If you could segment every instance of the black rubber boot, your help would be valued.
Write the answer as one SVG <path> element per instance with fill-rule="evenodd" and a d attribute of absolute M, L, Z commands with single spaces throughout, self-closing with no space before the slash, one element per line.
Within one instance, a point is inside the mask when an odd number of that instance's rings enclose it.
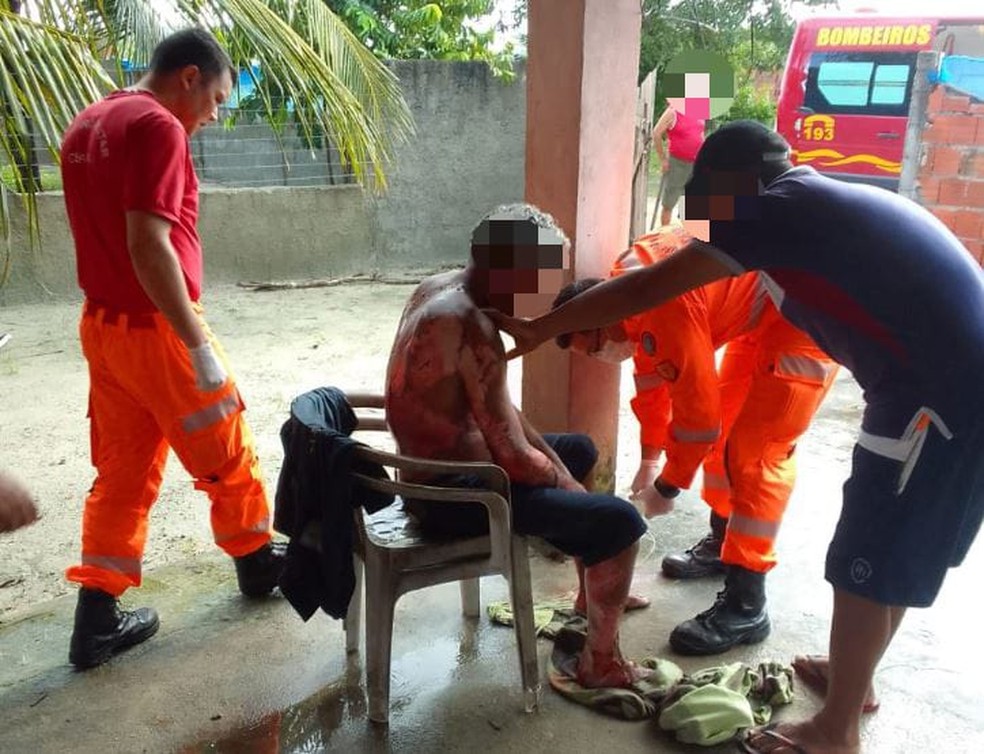
<path fill-rule="evenodd" d="M 695 579 L 724 573 L 725 569 L 720 558 L 728 520 L 712 512 L 710 518 L 711 532 L 693 546 L 682 553 L 675 553 L 665 556 L 662 562 L 662 571 L 667 577 L 677 579 Z"/>
<path fill-rule="evenodd" d="M 238 584 L 241 593 L 248 597 L 261 597 L 269 595 L 277 585 L 286 563 L 286 544 L 278 542 L 269 542 L 250 554 L 234 558 Z"/>
<path fill-rule="evenodd" d="M 70 661 L 79 671 L 104 664 L 113 655 L 148 639 L 156 633 L 159 627 L 158 613 L 151 608 L 140 608 L 130 611 L 120 609 L 118 602 L 113 596 L 100 590 L 83 588 L 79 592 L 69 656 Z"/>
<path fill-rule="evenodd" d="M 770 620 L 766 609 L 765 575 L 732 565 L 728 567 L 725 583 L 725 589 L 719 592 L 713 606 L 695 617 L 677 626 L 670 635 L 670 646 L 678 653 L 688 655 L 710 655 L 722 653 L 739 644 L 754 644 L 762 641 L 769 635 L 771 628 Z"/>

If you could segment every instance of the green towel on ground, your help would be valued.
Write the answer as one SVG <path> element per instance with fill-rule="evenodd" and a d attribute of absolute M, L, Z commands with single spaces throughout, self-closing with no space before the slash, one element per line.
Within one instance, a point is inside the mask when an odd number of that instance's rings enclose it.
<path fill-rule="evenodd" d="M 741 731 L 754 725 L 765 725 L 771 718 L 773 707 L 790 703 L 793 697 L 792 682 L 792 669 L 779 663 L 762 663 L 755 669 L 740 662 L 707 668 L 683 677 L 662 703 L 658 721 L 660 728 L 673 733 L 680 742 L 711 746 L 736 738 Z"/>
<path fill-rule="evenodd" d="M 768 723 L 774 706 L 791 703 L 793 696 L 792 668 L 777 662 L 763 663 L 754 668 L 740 662 L 706 668 L 687 675 L 674 662 L 660 658 L 646 658 L 639 664 L 656 672 L 628 689 L 616 688 L 588 689 L 575 682 L 578 656 L 586 640 L 587 620 L 573 612 L 573 602 L 570 598 L 534 603 L 534 621 L 537 635 L 553 638 L 554 646 L 548 669 L 549 682 L 557 692 L 574 702 L 626 720 L 654 719 L 662 730 L 672 733 L 683 743 L 711 746 L 736 738 L 745 728 Z M 513 615 L 509 602 L 495 602 L 488 606 L 488 615 L 493 622 L 513 626 Z"/>
<path fill-rule="evenodd" d="M 753 725 L 755 721 L 747 698 L 728 688 L 711 684 L 701 687 L 693 688 L 672 704 L 663 708 L 658 717 L 658 725 L 663 730 L 673 733 L 678 740 L 684 743 L 711 746 L 723 743 L 733 738 L 742 730 Z"/>
<path fill-rule="evenodd" d="M 548 679 L 552 687 L 563 696 L 577 703 L 590 707 L 606 714 L 628 720 L 643 720 L 657 715 L 660 702 L 683 676 L 682 670 L 672 661 L 655 658 L 644 660 L 641 664 L 653 670 L 653 675 L 635 684 L 631 689 L 613 688 L 588 689 L 583 687 L 575 681 L 579 652 L 568 652 L 558 642 L 552 654 L 548 670 Z"/>
<path fill-rule="evenodd" d="M 535 635 L 554 638 L 562 626 L 570 620 L 575 620 L 579 617 L 574 612 L 574 600 L 569 598 L 542 601 L 533 604 Z M 512 626 L 514 621 L 511 604 L 507 601 L 491 602 L 487 607 L 487 614 L 492 622 L 507 626 Z"/>
<path fill-rule="evenodd" d="M 680 742 L 709 746 L 737 738 L 746 727 L 768 723 L 774 706 L 792 702 L 792 668 L 778 663 L 764 663 L 755 668 L 739 662 L 707 668 L 686 676 L 674 662 L 660 658 L 645 658 L 640 664 L 657 672 L 627 689 L 613 688 L 587 689 L 575 682 L 578 656 L 584 642 L 584 631 L 568 625 L 558 633 L 548 669 L 549 682 L 556 691 L 570 700 L 609 715 L 628 720 L 655 719 L 660 728 L 675 735 Z"/>

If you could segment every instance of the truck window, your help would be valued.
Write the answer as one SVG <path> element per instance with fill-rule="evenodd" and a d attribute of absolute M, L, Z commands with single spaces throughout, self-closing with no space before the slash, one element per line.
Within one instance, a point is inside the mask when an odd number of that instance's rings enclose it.
<path fill-rule="evenodd" d="M 855 53 L 833 52 L 829 53 L 814 53 L 810 59 L 804 101 L 804 105 L 816 113 L 897 116 L 904 117 L 908 116 L 909 92 L 915 66 L 916 53 L 880 52 L 861 52 Z"/>
<path fill-rule="evenodd" d="M 909 65 L 876 65 L 870 98 L 871 105 L 901 105 L 906 102 L 910 69 Z"/>

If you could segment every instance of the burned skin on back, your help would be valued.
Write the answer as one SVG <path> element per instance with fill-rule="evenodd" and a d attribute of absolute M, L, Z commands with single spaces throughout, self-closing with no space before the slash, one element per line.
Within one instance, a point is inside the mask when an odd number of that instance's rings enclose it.
<path fill-rule="evenodd" d="M 490 460 L 492 455 L 471 415 L 461 365 L 466 350 L 471 351 L 476 347 L 488 349 L 489 343 L 466 342 L 466 320 L 481 316 L 464 291 L 460 273 L 452 273 L 427 280 L 414 291 L 402 316 L 388 366 L 387 385 L 387 417 L 403 453 L 429 458 L 444 458 L 452 460 Z M 474 341 L 474 334 L 467 340 Z"/>
<path fill-rule="evenodd" d="M 514 481 L 551 485 L 555 479 L 552 461 L 528 444 L 507 392 L 504 350 L 497 331 L 465 291 L 463 272 L 453 272 L 427 279 L 414 291 L 402 316 L 388 366 L 386 398 L 388 420 L 402 453 L 427 458 L 476 461 L 494 461 L 504 467 Z"/>

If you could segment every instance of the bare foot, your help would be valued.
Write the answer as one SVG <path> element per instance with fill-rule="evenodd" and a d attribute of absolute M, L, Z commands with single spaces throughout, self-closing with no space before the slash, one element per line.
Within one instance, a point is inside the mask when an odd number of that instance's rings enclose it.
<path fill-rule="evenodd" d="M 764 727 L 749 729 L 740 743 L 742 750 L 749 754 L 860 754 L 860 742 L 844 743 L 835 742 L 822 731 L 813 720 L 797 723 L 770 724 Z"/>
<path fill-rule="evenodd" d="M 649 607 L 651 603 L 649 599 L 641 595 L 629 594 L 624 609 L 627 611 L 642 609 Z"/>
<path fill-rule="evenodd" d="M 804 685 L 822 696 L 826 696 L 829 677 L 829 661 L 826 656 L 818 655 L 801 655 L 794 658 L 792 665 L 796 673 Z M 880 707 L 880 702 L 877 698 L 874 690 L 870 686 L 862 708 L 862 713 L 873 713 Z"/>
<path fill-rule="evenodd" d="M 582 652 L 579 659 L 576 680 L 583 688 L 629 688 L 635 683 L 646 678 L 651 675 L 653 671 L 639 666 L 621 657 L 619 653 L 609 654 L 595 653 L 586 647 Z"/>
<path fill-rule="evenodd" d="M 649 607 L 651 603 L 649 599 L 641 595 L 629 594 L 627 598 L 624 610 L 627 611 L 642 609 Z M 582 616 L 586 616 L 586 599 L 583 592 L 579 592 L 575 598 L 574 607 L 574 612 Z"/>

